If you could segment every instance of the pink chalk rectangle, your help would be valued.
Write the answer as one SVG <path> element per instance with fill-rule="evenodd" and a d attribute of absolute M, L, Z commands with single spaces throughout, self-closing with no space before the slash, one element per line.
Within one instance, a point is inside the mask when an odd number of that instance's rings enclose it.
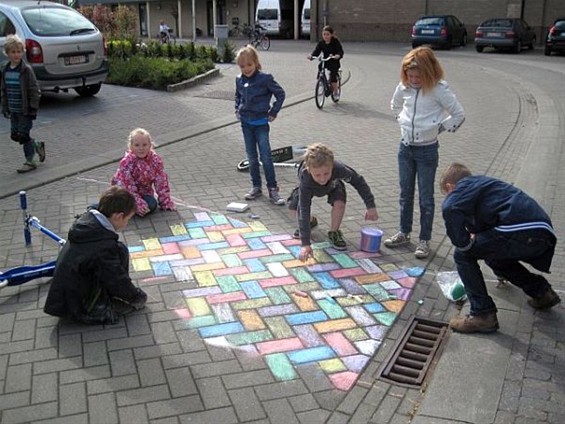
<path fill-rule="evenodd" d="M 179 253 L 180 251 L 178 243 L 164 243 L 166 244 L 162 244 L 161 246 L 165 254 L 167 254 L 167 255 Z"/>
<path fill-rule="evenodd" d="M 272 253 L 270 249 L 260 249 L 258 250 L 253 250 L 251 251 L 238 253 L 238 256 L 242 259 L 246 259 L 262 257 L 271 255 Z"/>
<path fill-rule="evenodd" d="M 247 246 L 246 245 L 246 241 L 242 238 L 240 234 L 229 234 L 225 236 L 226 240 L 231 247 Z"/>
<path fill-rule="evenodd" d="M 244 266 L 239 266 L 241 267 L 235 267 L 222 269 L 214 270 L 213 273 L 215 276 L 236 275 L 243 274 L 247 274 L 250 272 L 248 268 Z"/>
<path fill-rule="evenodd" d="M 256 345 L 260 353 L 260 354 L 264 355 L 301 349 L 305 348 L 304 346 L 298 337 L 293 338 L 277 340 L 258 343 Z"/>
<path fill-rule="evenodd" d="M 297 284 L 297 283 L 296 279 L 292 276 L 284 276 L 284 277 L 265 279 L 259 281 L 259 284 L 264 288 L 285 285 Z"/>
<path fill-rule="evenodd" d="M 206 297 L 206 300 L 211 304 L 238 301 L 247 299 L 246 293 L 239 291 L 241 292 L 232 292 L 223 294 L 211 295 Z"/>
<path fill-rule="evenodd" d="M 360 268 L 352 268 L 348 269 L 342 269 L 331 271 L 330 272 L 331 276 L 338 279 L 340 278 L 344 278 L 367 274 L 367 273 L 364 269 Z"/>
<path fill-rule="evenodd" d="M 331 333 L 322 335 L 326 341 L 331 348 L 340 356 L 346 356 L 360 353 L 356 349 L 347 339 L 343 334 L 339 332 Z"/>

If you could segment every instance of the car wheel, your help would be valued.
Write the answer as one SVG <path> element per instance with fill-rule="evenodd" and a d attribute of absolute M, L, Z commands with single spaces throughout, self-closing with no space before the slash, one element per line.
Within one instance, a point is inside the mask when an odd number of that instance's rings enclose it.
<path fill-rule="evenodd" d="M 481 53 L 482 52 L 483 52 L 484 47 L 482 46 L 477 46 L 479 45 L 475 46 L 477 52 Z"/>
<path fill-rule="evenodd" d="M 549 47 L 545 47 L 545 48 L 544 52 L 545 56 L 550 56 L 551 54 L 551 48 Z"/>
<path fill-rule="evenodd" d="M 462 38 L 460 44 L 461 47 L 465 47 L 467 43 L 467 34 L 465 33 Z"/>
<path fill-rule="evenodd" d="M 521 52 L 522 46 L 521 40 L 517 40 L 516 46 L 514 48 L 514 53 L 519 54 Z"/>
<path fill-rule="evenodd" d="M 528 44 L 528 49 L 531 50 L 535 49 L 534 48 L 535 42 L 536 42 L 536 38 L 534 37 L 531 41 L 529 45 Z"/>
<path fill-rule="evenodd" d="M 74 88 L 75 92 L 82 97 L 91 97 L 95 95 L 100 91 L 101 87 L 101 83 L 96 84 L 92 85 L 78 87 Z"/>

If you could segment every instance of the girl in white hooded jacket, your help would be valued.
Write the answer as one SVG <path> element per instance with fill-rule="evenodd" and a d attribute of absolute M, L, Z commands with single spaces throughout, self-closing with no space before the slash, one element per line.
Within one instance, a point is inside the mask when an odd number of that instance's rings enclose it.
<path fill-rule="evenodd" d="M 443 78 L 444 71 L 431 49 L 427 47 L 419 47 L 411 51 L 403 57 L 400 72 L 400 81 L 396 88 L 391 101 L 391 109 L 395 114 L 401 130 L 400 146 L 398 156 L 400 191 L 400 228 L 398 233 L 384 241 L 385 246 L 393 248 L 409 244 L 413 221 L 413 215 L 416 180 L 418 184 L 420 214 L 420 225 L 419 242 L 415 251 L 415 257 L 422 259 L 428 257 L 430 250 L 430 244 L 435 206 L 434 199 L 434 182 L 439 160 L 438 134 L 444 131 L 455 132 L 465 120 L 463 108 Z"/>

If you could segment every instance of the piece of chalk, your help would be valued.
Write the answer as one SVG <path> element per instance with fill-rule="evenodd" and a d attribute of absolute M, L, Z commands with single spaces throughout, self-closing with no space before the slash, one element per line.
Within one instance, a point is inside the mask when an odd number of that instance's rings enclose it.
<path fill-rule="evenodd" d="M 298 291 L 294 291 L 293 293 L 298 296 L 303 297 L 308 297 L 308 294 L 305 292 L 297 290 Z"/>

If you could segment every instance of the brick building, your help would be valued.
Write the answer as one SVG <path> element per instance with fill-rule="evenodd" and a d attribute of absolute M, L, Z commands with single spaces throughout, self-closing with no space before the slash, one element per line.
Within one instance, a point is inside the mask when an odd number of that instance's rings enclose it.
<path fill-rule="evenodd" d="M 466 26 L 471 40 L 474 35 L 474 31 L 481 21 L 493 17 L 522 17 L 536 30 L 538 43 L 543 40 L 549 26 L 556 17 L 565 15 L 565 0 L 370 0 L 311 0 L 311 38 L 318 40 L 323 24 L 332 24 L 341 40 L 370 41 L 409 41 L 412 24 L 423 14 L 455 14 Z M 139 15 L 139 36 L 152 37 L 157 34 L 159 20 L 164 19 L 181 37 L 189 39 L 196 35 L 196 27 L 203 36 L 212 36 L 215 24 L 224 24 L 231 28 L 235 17 L 241 23 L 253 22 L 257 0 L 74 0 L 80 4 L 105 4 L 110 5 L 125 4 L 134 8 Z M 294 0 L 295 10 L 295 29 L 300 28 L 300 14 L 304 0 Z M 300 35 L 295 30 L 295 38 Z"/>

